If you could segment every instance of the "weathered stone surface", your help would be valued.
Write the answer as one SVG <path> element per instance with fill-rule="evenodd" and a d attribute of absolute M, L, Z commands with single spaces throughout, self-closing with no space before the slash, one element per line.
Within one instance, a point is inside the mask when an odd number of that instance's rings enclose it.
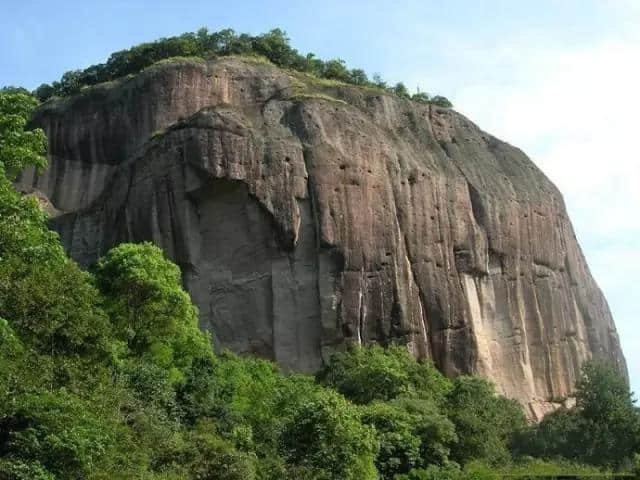
<path fill-rule="evenodd" d="M 44 105 L 34 121 L 45 128 L 49 138 L 49 169 L 39 176 L 27 171 L 19 185 L 45 193 L 58 215 L 51 221 L 72 256 L 87 266 L 118 242 L 150 240 L 161 246 L 184 271 L 184 282 L 199 307 L 202 327 L 212 330 L 217 345 L 270 357 L 286 368 L 314 371 L 331 352 L 350 342 L 405 342 L 417 357 L 430 357 L 446 374 L 473 373 L 491 377 L 504 393 L 521 401 L 535 418 L 569 396 L 581 363 L 594 355 L 610 358 L 625 369 L 616 331 L 606 301 L 589 273 L 557 189 L 521 151 L 489 135 L 456 112 L 353 87 L 329 85 L 265 65 L 226 58 L 205 64 L 183 61 L 151 68 L 134 78 L 94 88 L 73 98 Z"/>

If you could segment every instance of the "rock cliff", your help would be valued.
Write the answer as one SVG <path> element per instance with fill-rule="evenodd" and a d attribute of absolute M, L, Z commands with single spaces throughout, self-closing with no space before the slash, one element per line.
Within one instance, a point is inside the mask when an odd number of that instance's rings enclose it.
<path fill-rule="evenodd" d="M 373 90 L 362 89 L 288 72 L 255 61 L 227 58 L 204 63 L 182 59 L 154 66 L 136 76 L 90 88 L 75 97 L 45 103 L 33 121 L 44 128 L 49 138 L 49 168 L 39 175 L 27 171 L 19 180 L 20 187 L 45 199 L 53 213 L 52 223 L 72 257 L 88 266 L 117 242 L 150 240 L 162 247 L 182 269 L 185 284 L 200 309 L 202 327 L 212 331 L 216 345 L 273 359 L 287 369 L 315 371 L 332 352 L 350 343 L 405 342 L 417 357 L 430 357 L 445 374 L 475 373 L 491 378 L 503 393 L 522 402 L 534 418 L 568 398 L 582 362 L 594 355 L 609 358 L 625 369 L 615 327 L 605 299 L 590 274 L 557 189 L 521 151 L 491 136 L 453 110 L 415 103 Z"/>

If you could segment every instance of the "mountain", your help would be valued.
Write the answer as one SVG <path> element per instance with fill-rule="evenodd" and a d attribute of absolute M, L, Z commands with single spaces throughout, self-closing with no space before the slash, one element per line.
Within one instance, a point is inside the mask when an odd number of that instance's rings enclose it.
<path fill-rule="evenodd" d="M 209 61 L 178 59 L 161 62 L 136 75 L 90 87 L 69 98 L 49 100 L 39 108 L 32 124 L 45 128 L 49 141 L 49 168 L 39 176 L 29 170 L 18 179 L 21 190 L 34 193 L 50 207 L 51 222 L 71 256 L 86 267 L 119 242 L 152 240 L 182 268 L 184 284 L 199 307 L 201 327 L 212 331 L 217 347 L 271 358 L 288 370 L 315 371 L 335 351 L 350 343 L 405 343 L 417 357 L 429 358 L 447 375 L 474 373 L 493 379 L 501 392 L 522 402 L 535 419 L 569 398 L 581 364 L 592 356 L 608 358 L 627 371 L 607 302 L 592 278 L 567 215 L 560 192 L 521 151 L 489 135 L 452 109 L 414 102 L 371 88 L 356 87 L 281 69 L 255 59 L 227 57 Z"/>

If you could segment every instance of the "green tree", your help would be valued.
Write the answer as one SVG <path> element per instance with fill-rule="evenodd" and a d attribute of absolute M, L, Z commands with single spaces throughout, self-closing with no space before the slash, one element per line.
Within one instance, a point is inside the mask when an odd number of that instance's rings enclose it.
<path fill-rule="evenodd" d="M 472 477 L 464 475 L 457 466 L 453 465 L 443 467 L 434 465 L 429 466 L 424 469 L 413 469 L 406 474 L 397 475 L 394 480 L 470 480 Z"/>
<path fill-rule="evenodd" d="M 421 438 L 415 433 L 417 419 L 400 406 L 384 402 L 374 402 L 364 407 L 362 419 L 363 423 L 374 427 L 380 444 L 380 449 L 376 458 L 376 467 L 384 480 L 393 480 L 396 474 L 405 473 L 417 466 L 421 465 L 420 456 Z"/>
<path fill-rule="evenodd" d="M 191 466 L 183 454 L 188 450 L 181 425 L 182 411 L 176 399 L 174 371 L 189 371 L 192 359 L 213 355 L 207 338 L 197 328 L 195 311 L 183 293 L 175 292 L 179 283 L 178 268 L 158 257 L 158 250 L 127 256 L 122 249 L 115 252 L 104 265 L 116 276 L 113 283 L 102 281 L 116 293 L 118 288 L 138 287 L 134 294 L 149 294 L 149 309 L 141 307 L 135 312 L 156 315 L 162 332 L 173 336 L 167 343 L 172 351 L 153 344 L 153 331 L 147 348 L 132 352 L 128 344 L 115 337 L 110 320 L 120 327 L 130 318 L 108 317 L 101 308 L 104 303 L 116 314 L 117 300 L 103 297 L 94 284 L 94 279 L 67 258 L 56 235 L 47 229 L 45 216 L 34 199 L 22 196 L 12 187 L 11 179 L 28 165 L 44 166 L 44 138 L 41 132 L 31 135 L 24 130 L 36 102 L 19 89 L 3 89 L 0 93 L 0 282 L 0 478 L 52 480 L 58 478 L 102 480 L 136 478 L 153 479 L 186 478 Z M 147 273 L 161 277 L 161 287 L 144 280 Z M 216 452 L 206 455 L 210 460 Z"/>
<path fill-rule="evenodd" d="M 431 98 L 430 103 L 431 103 L 438 106 L 446 108 L 452 108 L 453 106 L 451 102 L 445 97 L 443 96 L 437 95 Z"/>
<path fill-rule="evenodd" d="M 484 379 L 466 376 L 460 376 L 454 380 L 452 389 L 448 395 L 447 402 L 448 417 L 454 423 L 458 440 L 452 451 L 452 459 L 462 465 L 472 460 L 484 460 L 493 464 L 497 464 L 508 461 L 510 457 L 510 444 L 514 436 L 525 427 L 525 418 L 520 405 L 516 402 L 496 394 L 493 385 Z"/>
<path fill-rule="evenodd" d="M 210 355 L 210 338 L 198 328 L 198 313 L 189 296 L 182 287 L 180 269 L 167 259 L 159 248 L 149 243 L 137 244 L 123 244 L 111 250 L 97 265 L 96 276 L 98 285 L 105 297 L 105 305 L 119 337 L 127 343 L 133 354 L 169 370 L 173 381 L 181 381 L 195 358 Z"/>
<path fill-rule="evenodd" d="M 0 436 L 3 440 L 0 449 L 4 458 L 13 460 L 13 464 L 40 465 L 54 476 L 61 478 L 85 478 L 99 468 L 109 468 L 102 464 L 117 456 L 118 442 L 126 438 L 126 430 L 123 425 L 119 425 L 116 416 L 109 419 L 95 410 L 96 405 L 83 400 L 77 396 L 60 390 L 53 392 L 39 392 L 35 394 L 24 394 L 18 398 L 13 409 L 3 411 L 0 426 Z"/>
<path fill-rule="evenodd" d="M 380 446 L 376 461 L 376 466 L 384 479 L 393 479 L 396 475 L 408 473 L 411 469 L 433 465 L 444 465 L 448 463 L 450 446 L 457 441 L 453 424 L 442 414 L 432 400 L 427 400 L 414 397 L 402 397 L 390 402 L 375 402 L 363 407 L 363 423 L 371 425 L 376 429 Z"/>
<path fill-rule="evenodd" d="M 533 425 L 516 436 L 514 443 L 514 449 L 517 454 L 541 458 L 559 458 L 574 459 L 578 458 L 583 447 L 582 441 L 585 425 L 582 418 L 577 410 L 561 408 L 546 415 L 539 424 Z"/>
<path fill-rule="evenodd" d="M 202 417 L 214 419 L 219 436 L 243 450 L 255 452 L 259 477 L 268 479 L 291 478 L 360 479 L 375 478 L 374 460 L 377 446 L 372 429 L 361 424 L 359 411 L 339 394 L 314 383 L 312 378 L 301 376 L 284 377 L 272 363 L 264 360 L 240 357 L 226 353 L 215 358 L 193 362 L 192 370 L 178 389 L 178 402 L 187 413 L 185 417 L 189 423 L 197 423 Z"/>
<path fill-rule="evenodd" d="M 69 96 L 78 93 L 83 85 L 82 81 L 82 77 L 83 73 L 81 70 L 72 70 L 64 73 L 60 81 L 57 86 L 57 90 L 64 96 Z"/>
<path fill-rule="evenodd" d="M 369 85 L 369 80 L 365 71 L 361 69 L 352 69 L 349 73 L 349 83 L 356 85 Z"/>
<path fill-rule="evenodd" d="M 44 157 L 45 139 L 42 130 L 26 131 L 25 127 L 37 103 L 35 99 L 22 93 L 0 91 L 0 313 L 27 343 L 51 354 L 61 352 L 72 354 L 103 351 L 108 347 L 103 341 L 109 330 L 109 325 L 99 306 L 100 296 L 93 286 L 89 275 L 81 271 L 65 255 L 56 235 L 48 230 L 45 217 L 34 199 L 23 197 L 16 192 L 11 183 L 20 170 L 28 166 L 43 167 L 47 163 Z"/>
<path fill-rule="evenodd" d="M 324 66 L 324 62 L 316 57 L 314 53 L 309 53 L 305 56 L 299 55 L 293 66 L 294 69 L 312 74 L 312 75 L 321 76 Z"/>
<path fill-rule="evenodd" d="M 411 97 L 412 100 L 421 103 L 429 103 L 431 99 L 428 93 L 424 92 L 418 92 L 414 94 Z"/>
<path fill-rule="evenodd" d="M 581 376 L 576 385 L 576 406 L 571 409 L 561 409 L 549 414 L 537 425 L 531 428 L 519 437 L 516 450 L 520 453 L 544 457 L 561 457 L 593 465 L 618 467 L 631 461 L 634 455 L 640 448 L 640 412 L 631 393 L 626 378 L 612 365 L 598 360 L 583 364 Z"/>
<path fill-rule="evenodd" d="M 266 33 L 253 38 L 252 43 L 252 49 L 257 53 L 264 56 L 277 65 L 283 67 L 288 68 L 294 65 L 298 59 L 299 55 L 297 51 L 291 48 L 288 37 L 285 32 L 277 28 Z"/>
<path fill-rule="evenodd" d="M 38 168 L 43 168 L 46 164 L 45 154 L 46 140 L 44 133 L 41 129 L 27 130 L 26 126 L 38 102 L 34 97 L 18 91 L 2 90 L 0 96 L 0 175 L 5 175 L 12 181 L 20 171 L 29 165 Z"/>
<path fill-rule="evenodd" d="M 439 405 L 451 387 L 451 383 L 429 363 L 416 361 L 405 347 L 395 346 L 384 348 L 375 345 L 368 347 L 355 347 L 346 352 L 333 354 L 329 364 L 318 375 L 319 381 L 337 390 L 355 403 L 364 404 L 376 400 L 388 401 L 404 394 L 419 394 L 424 397 L 431 397 Z"/>
<path fill-rule="evenodd" d="M 255 458 L 251 455 L 240 451 L 229 441 L 218 436 L 215 432 L 215 425 L 210 422 L 202 421 L 197 424 L 194 430 L 190 432 L 188 440 L 190 447 L 188 453 L 190 478 L 197 480 L 253 480 L 256 476 Z"/>
<path fill-rule="evenodd" d="M 325 62 L 322 74 L 324 78 L 339 80 L 339 81 L 348 82 L 350 77 L 349 75 L 349 71 L 346 66 L 344 60 L 340 59 L 334 59 Z"/>
<path fill-rule="evenodd" d="M 411 97 L 406 87 L 403 82 L 398 82 L 393 88 L 393 92 L 398 96 L 402 98 L 409 98 Z"/>
<path fill-rule="evenodd" d="M 372 480 L 378 478 L 374 463 L 378 448 L 373 429 L 361 423 L 358 410 L 340 395 L 330 390 L 317 387 L 309 378 L 293 377 L 286 380 L 279 389 L 274 411 L 282 413 L 279 441 L 280 453 L 288 464 L 315 472 L 319 477 L 334 480 Z"/>
<path fill-rule="evenodd" d="M 383 80 L 383 79 L 379 73 L 374 73 L 373 78 L 373 82 L 376 87 L 386 90 L 388 87 L 387 82 Z"/>
<path fill-rule="evenodd" d="M 414 419 L 414 432 L 420 439 L 420 465 L 444 465 L 448 463 L 451 449 L 457 442 L 457 437 L 454 425 L 446 415 L 442 407 L 437 405 L 431 398 L 409 397 L 402 397 L 395 400 L 393 404 L 409 413 Z"/>

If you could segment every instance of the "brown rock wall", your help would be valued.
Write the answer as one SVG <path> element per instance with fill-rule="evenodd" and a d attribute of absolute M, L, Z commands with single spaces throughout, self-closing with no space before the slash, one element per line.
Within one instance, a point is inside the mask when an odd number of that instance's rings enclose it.
<path fill-rule="evenodd" d="M 119 242 L 152 240 L 182 267 L 186 285 L 200 309 L 202 326 L 213 331 L 217 345 L 270 357 L 287 368 L 310 371 L 319 367 L 332 351 L 351 343 L 404 341 L 417 356 L 431 358 L 446 374 L 473 373 L 493 378 L 502 392 L 523 402 L 535 417 L 569 396 L 581 363 L 593 355 L 611 358 L 625 368 L 615 329 L 606 301 L 592 278 L 573 233 L 560 193 L 521 151 L 485 133 L 458 113 L 352 87 L 329 85 L 267 66 L 231 58 L 208 63 L 179 62 L 154 67 L 133 78 L 89 90 L 77 97 L 44 105 L 35 120 L 49 135 L 50 168 L 40 177 L 28 171 L 20 180 L 21 188 L 42 191 L 61 215 L 52 220 L 70 254 L 85 266 Z"/>

